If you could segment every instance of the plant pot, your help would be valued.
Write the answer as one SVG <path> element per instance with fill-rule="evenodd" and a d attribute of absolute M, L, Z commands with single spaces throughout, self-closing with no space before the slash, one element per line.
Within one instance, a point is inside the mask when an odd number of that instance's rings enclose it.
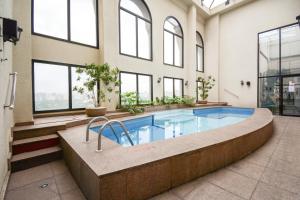
<path fill-rule="evenodd" d="M 203 104 L 207 104 L 207 100 L 201 100 L 196 103 Z"/>
<path fill-rule="evenodd" d="M 107 108 L 105 107 L 97 107 L 93 108 L 86 108 L 86 115 L 90 117 L 104 116 L 106 114 Z"/>

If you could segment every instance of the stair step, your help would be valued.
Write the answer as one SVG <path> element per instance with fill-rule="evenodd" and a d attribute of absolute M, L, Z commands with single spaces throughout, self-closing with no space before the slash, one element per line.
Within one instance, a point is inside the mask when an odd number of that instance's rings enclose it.
<path fill-rule="evenodd" d="M 14 127 L 13 132 L 13 136 L 14 140 L 18 140 L 36 137 L 50 135 L 56 133 L 57 131 L 64 130 L 66 129 L 66 125 L 61 123 L 56 123 L 58 124 L 48 124 L 34 125 L 18 127 Z"/>
<path fill-rule="evenodd" d="M 19 154 L 21 153 L 33 151 L 45 148 L 47 148 L 59 145 L 59 138 L 57 134 L 50 134 L 52 135 L 41 136 L 39 137 L 29 138 L 13 141 L 12 148 L 13 155 Z"/>
<path fill-rule="evenodd" d="M 20 154 L 14 155 L 11 160 L 11 168 L 12 172 L 23 170 L 54 161 L 62 158 L 62 149 L 58 146 L 54 146 L 56 147 L 51 147 L 34 151 L 22 153 Z"/>

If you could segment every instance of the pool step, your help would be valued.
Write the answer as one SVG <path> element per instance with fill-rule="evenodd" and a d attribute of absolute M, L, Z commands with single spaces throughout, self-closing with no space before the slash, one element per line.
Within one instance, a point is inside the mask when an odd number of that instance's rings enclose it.
<path fill-rule="evenodd" d="M 15 155 L 23 153 L 28 152 L 34 151 L 59 145 L 59 136 L 56 134 L 50 134 L 52 135 L 41 136 L 37 137 L 29 138 L 18 140 L 13 141 L 12 144 L 12 154 Z"/>
<path fill-rule="evenodd" d="M 49 135 L 54 134 L 58 131 L 67 129 L 66 128 L 66 125 L 63 123 L 58 123 L 54 124 L 46 124 L 36 125 L 26 126 L 14 127 L 13 132 L 13 136 L 14 140 L 20 140 L 24 139 L 37 137 Z"/>
<path fill-rule="evenodd" d="M 15 155 L 12 156 L 11 161 L 11 171 L 14 172 L 27 169 L 30 168 L 40 165 L 48 163 L 62 158 L 62 149 L 58 146 L 53 146 L 55 147 L 51 147 L 23 153 Z"/>

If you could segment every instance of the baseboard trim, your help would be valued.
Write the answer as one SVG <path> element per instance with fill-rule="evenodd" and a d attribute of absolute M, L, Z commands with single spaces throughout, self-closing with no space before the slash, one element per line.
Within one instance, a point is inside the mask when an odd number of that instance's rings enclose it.
<path fill-rule="evenodd" d="M 11 172 L 12 171 L 8 171 L 5 177 L 3 184 L 1 188 L 0 195 L 0 199 L 4 199 L 6 192 L 9 180 L 9 179 Z"/>

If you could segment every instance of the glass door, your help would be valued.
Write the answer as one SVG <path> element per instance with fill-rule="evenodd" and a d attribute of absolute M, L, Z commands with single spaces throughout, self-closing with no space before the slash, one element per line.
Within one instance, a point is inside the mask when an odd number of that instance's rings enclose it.
<path fill-rule="evenodd" d="M 300 116 L 300 74 L 299 76 L 295 76 L 283 77 L 282 80 L 283 89 L 282 90 L 282 114 L 285 115 L 296 116 Z"/>

